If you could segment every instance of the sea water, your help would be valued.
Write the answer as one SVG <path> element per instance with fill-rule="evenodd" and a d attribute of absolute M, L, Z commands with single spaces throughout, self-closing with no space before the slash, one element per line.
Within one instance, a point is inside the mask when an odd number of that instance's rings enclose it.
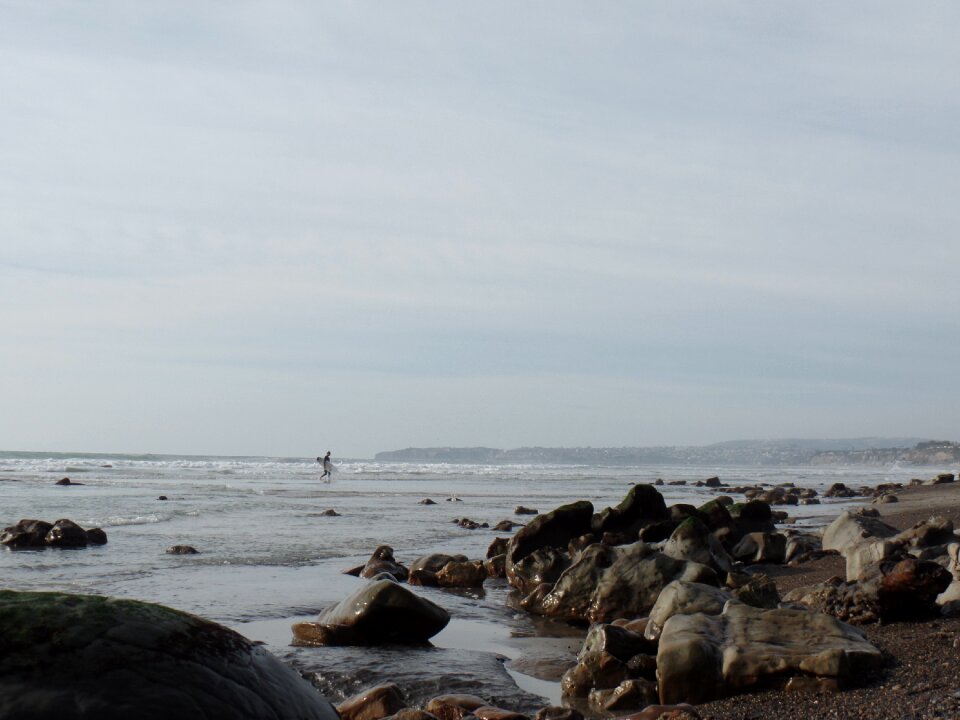
<path fill-rule="evenodd" d="M 589 499 L 598 510 L 618 503 L 633 484 L 685 480 L 690 484 L 661 486 L 666 503 L 702 504 L 718 493 L 691 483 L 716 474 L 728 485 L 792 483 L 822 491 L 837 481 L 852 486 L 908 481 L 922 472 L 915 468 L 833 467 L 731 467 L 417 464 L 348 460 L 339 463 L 330 483 L 320 482 L 320 467 L 313 458 L 100 455 L 3 452 L 0 458 L 0 528 L 28 517 L 52 522 L 67 517 L 85 528 L 102 527 L 108 535 L 107 545 L 70 550 L 0 550 L 0 584 L 9 589 L 89 593 L 157 602 L 206 617 L 238 630 L 311 676 L 337 700 L 376 681 L 403 680 L 428 692 L 497 690 L 499 701 L 523 704 L 502 687 L 470 676 L 496 672 L 488 663 L 522 656 L 522 638 L 547 635 L 554 639 L 558 664 L 575 649 L 582 631 L 538 622 L 517 610 L 504 580 L 490 580 L 482 590 L 415 589 L 449 610 L 454 620 L 434 641 L 434 652 L 361 649 L 291 648 L 290 624 L 310 618 L 356 589 L 362 581 L 342 571 L 364 563 L 378 545 L 389 544 L 404 565 L 435 551 L 481 559 L 498 532 L 460 528 L 455 521 L 463 517 L 492 526 L 505 518 L 524 523 L 530 518 L 513 514 L 519 504 L 545 512 L 567 502 Z M 823 504 L 788 508 L 797 526 L 822 524 L 850 502 L 824 499 Z M 559 699 L 556 683 L 541 682 L 521 672 L 509 671 L 521 690 L 555 702 Z M 172 545 L 192 545 L 197 555 L 166 554 Z M 63 476 L 83 485 L 56 486 Z M 322 515 L 329 507 L 340 516 Z"/>

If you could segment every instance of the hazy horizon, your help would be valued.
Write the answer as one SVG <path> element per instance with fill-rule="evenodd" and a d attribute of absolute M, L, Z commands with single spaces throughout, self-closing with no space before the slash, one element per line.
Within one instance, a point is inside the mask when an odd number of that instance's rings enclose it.
<path fill-rule="evenodd" d="M 173 454 L 367 457 L 390 448 L 434 446 L 611 446 L 706 445 L 732 437 L 952 437 L 960 423 L 960 281 L 960 162 L 959 6 L 952 3 L 766 3 L 520 4 L 238 2 L 229 4 L 12 0 L 0 3 L 0 158 L 0 329 L 0 446 Z"/>

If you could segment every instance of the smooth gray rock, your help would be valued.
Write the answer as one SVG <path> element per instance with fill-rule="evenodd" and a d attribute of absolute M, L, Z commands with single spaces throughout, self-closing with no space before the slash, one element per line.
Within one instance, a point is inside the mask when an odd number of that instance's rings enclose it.
<path fill-rule="evenodd" d="M 203 720 L 226 717 L 242 720 L 337 720 L 337 714 L 329 702 L 288 666 L 242 636 L 213 622 L 162 606 L 137 601 L 58 593 L 25 593 L 0 590 L 0 717 L 4 720 L 130 720 Z"/>
<path fill-rule="evenodd" d="M 867 640 L 862 632 L 823 613 L 788 609 L 760 610 L 743 604 L 730 602 L 720 615 L 675 615 L 666 622 L 661 635 L 657 659 L 657 670 L 661 703 L 691 702 L 700 703 L 772 682 L 784 682 L 793 675 L 812 675 L 837 679 L 841 683 L 859 677 L 882 666 L 883 654 Z"/>

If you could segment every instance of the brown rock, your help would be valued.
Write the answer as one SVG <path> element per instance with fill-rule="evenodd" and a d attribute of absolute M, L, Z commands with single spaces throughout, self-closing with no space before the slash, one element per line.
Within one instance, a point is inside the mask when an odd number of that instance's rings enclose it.
<path fill-rule="evenodd" d="M 347 699 L 337 706 L 337 710 L 342 720 L 380 720 L 396 713 L 406 707 L 406 703 L 398 686 L 391 683 L 369 688 Z"/>
<path fill-rule="evenodd" d="M 440 720 L 460 720 L 466 716 L 473 714 L 476 709 L 486 706 L 486 701 L 476 696 L 467 694 L 447 694 L 434 697 L 425 705 L 424 710 L 434 715 Z"/>

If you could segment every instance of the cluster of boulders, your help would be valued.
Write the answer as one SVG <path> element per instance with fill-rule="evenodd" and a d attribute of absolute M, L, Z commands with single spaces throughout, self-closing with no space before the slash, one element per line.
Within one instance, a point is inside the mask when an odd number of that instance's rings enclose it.
<path fill-rule="evenodd" d="M 898 620 L 904 617 L 960 613 L 960 568 L 957 557 L 960 552 L 960 538 L 949 519 L 934 516 L 902 532 L 883 522 L 877 509 L 862 508 L 843 513 L 824 529 L 822 542 L 825 549 L 839 552 L 846 562 L 846 579 L 834 578 L 816 586 L 794 590 L 787 598 L 822 610 L 852 623 Z"/>
<path fill-rule="evenodd" d="M 452 555 L 435 553 L 416 559 L 409 567 L 396 560 L 393 548 L 387 545 L 380 545 L 365 564 L 345 571 L 348 574 L 368 579 L 383 575 L 387 575 L 397 582 L 420 586 L 474 588 L 481 587 L 488 577 L 504 577 L 505 570 L 502 556 L 507 540 L 499 538 L 492 543 L 486 560 L 472 560 L 461 554 Z"/>
<path fill-rule="evenodd" d="M 420 708 L 409 708 L 399 687 L 391 683 L 368 688 L 345 700 L 336 707 L 342 720 L 531 720 L 531 716 L 491 705 L 482 698 L 469 694 L 445 694 L 431 698 Z M 690 705 L 650 706 L 646 712 L 631 715 L 631 720 L 653 720 L 664 718 L 670 720 L 699 719 L 701 715 Z M 546 706 L 532 716 L 532 720 L 583 720 L 583 715 L 575 708 L 555 706 Z"/>
<path fill-rule="evenodd" d="M 106 533 L 100 528 L 85 529 L 69 519 L 57 519 L 54 523 L 33 519 L 21 519 L 17 524 L 6 528 L 0 534 L 0 544 L 15 549 L 50 547 L 68 548 L 83 547 L 90 545 L 102 545 L 107 543 Z"/>

